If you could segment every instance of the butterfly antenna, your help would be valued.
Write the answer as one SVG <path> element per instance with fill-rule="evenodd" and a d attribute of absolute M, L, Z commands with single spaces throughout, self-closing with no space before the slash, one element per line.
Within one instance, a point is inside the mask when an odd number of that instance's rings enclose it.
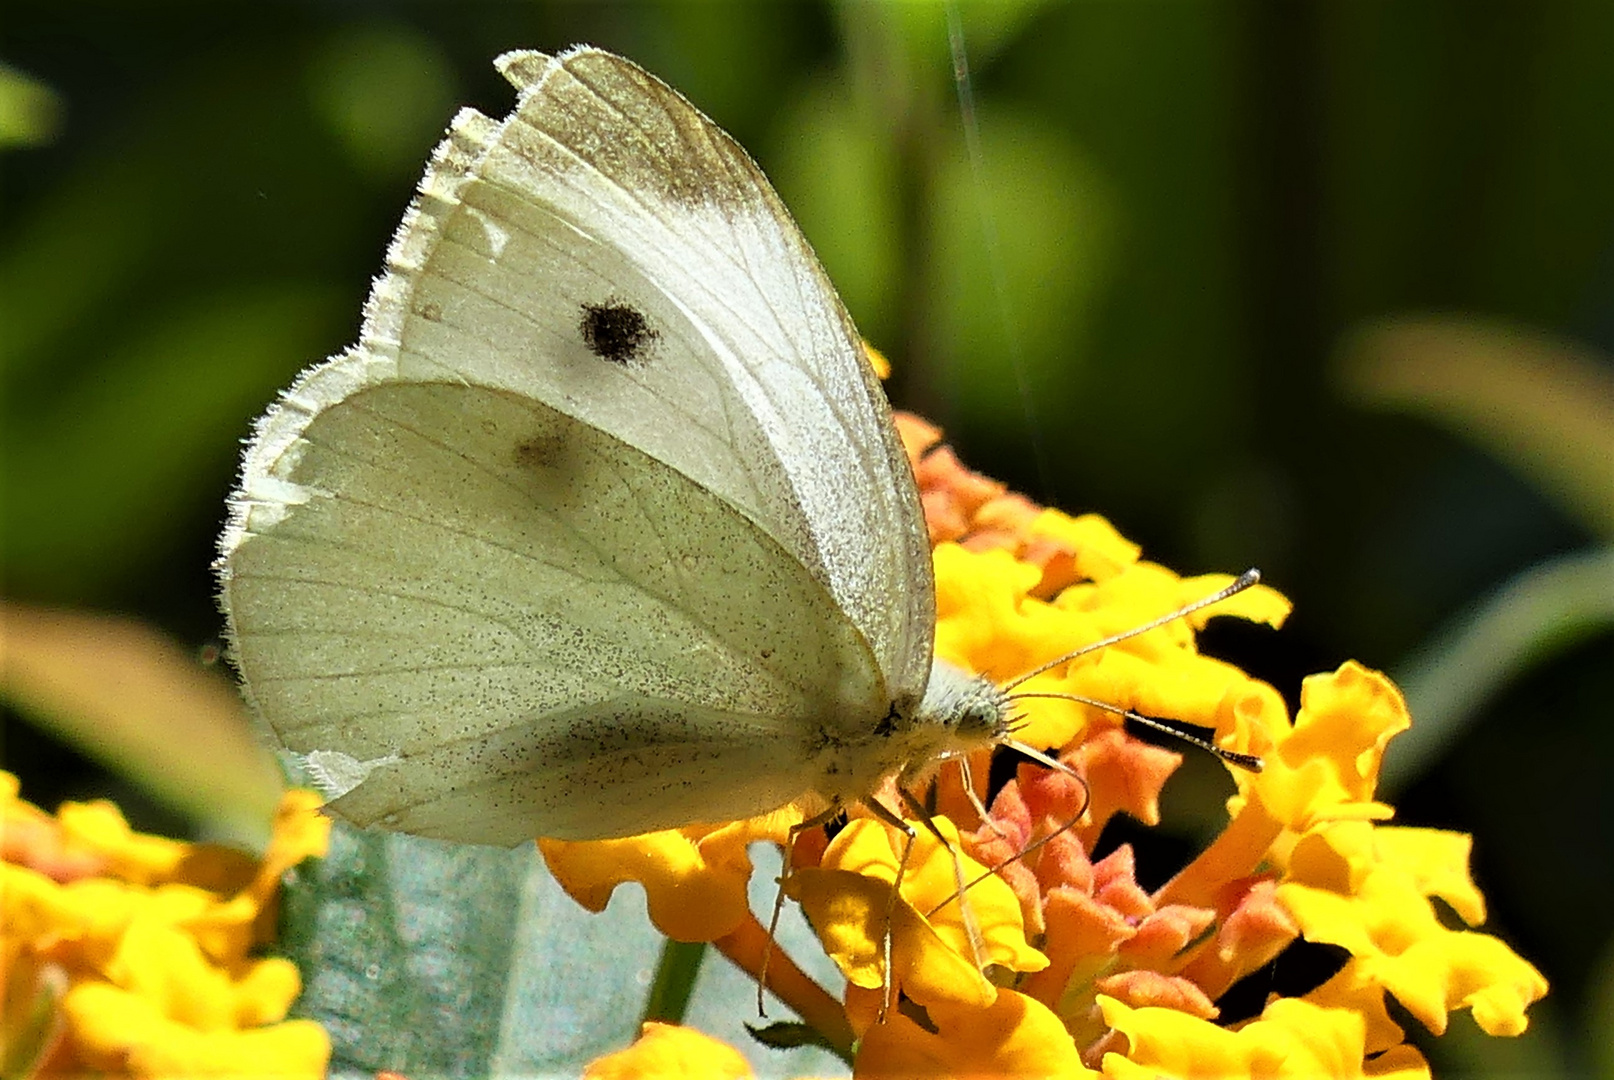
<path fill-rule="evenodd" d="M 1086 645 L 1054 659 L 1015 678 L 1002 686 L 1003 691 L 1011 691 L 1031 679 L 1079 657 L 1103 649 L 1153 630 L 1227 599 L 1257 584 L 1261 576 L 1258 569 L 1251 568 L 1223 589 L 1159 617 L 1149 622 L 1112 636 Z"/>
<path fill-rule="evenodd" d="M 1064 700 L 1092 707 L 1115 715 L 1199 748 L 1228 763 L 1253 772 L 1261 772 L 1264 766 L 1263 759 L 1259 756 L 1230 750 L 1187 732 L 1169 723 L 1129 709 L 1078 695 L 1052 691 L 1048 692 L 1024 692 L 1013 695 L 1016 700 L 1033 699 Z"/>
<path fill-rule="evenodd" d="M 948 38 L 955 87 L 966 150 L 974 181 L 977 208 L 993 293 L 997 304 L 1002 346 L 1000 352 L 1007 359 L 1014 378 L 1039 484 L 1045 496 L 1051 489 L 1051 475 L 1034 401 L 1026 374 L 1024 353 L 1009 300 L 1008 280 L 995 219 L 987 194 L 980 130 L 961 16 L 957 0 L 950 0 L 945 5 Z"/>

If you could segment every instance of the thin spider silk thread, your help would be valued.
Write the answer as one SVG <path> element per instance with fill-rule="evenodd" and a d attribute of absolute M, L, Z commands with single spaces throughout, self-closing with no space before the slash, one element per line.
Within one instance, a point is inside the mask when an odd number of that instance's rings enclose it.
<path fill-rule="evenodd" d="M 999 235 L 986 188 L 983 151 L 961 15 L 957 0 L 947 0 L 945 7 L 949 48 L 964 140 L 975 188 L 975 199 L 1004 348 L 1020 402 L 1026 435 L 1030 445 L 1041 501 L 1051 502 L 1052 473 L 1027 374 L 1024 352 L 1009 300 L 1008 284 Z"/>

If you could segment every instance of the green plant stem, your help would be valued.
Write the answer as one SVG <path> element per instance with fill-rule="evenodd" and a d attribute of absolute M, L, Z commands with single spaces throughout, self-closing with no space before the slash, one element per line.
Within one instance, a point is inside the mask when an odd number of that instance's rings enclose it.
<path fill-rule="evenodd" d="M 648 995 L 642 1020 L 678 1024 L 683 1021 L 708 946 L 704 942 L 686 943 L 668 939 L 664 941 L 655 977 Z"/>

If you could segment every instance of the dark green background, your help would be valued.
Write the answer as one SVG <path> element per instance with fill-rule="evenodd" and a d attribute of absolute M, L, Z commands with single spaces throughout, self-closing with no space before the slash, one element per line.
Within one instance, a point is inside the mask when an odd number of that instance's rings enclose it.
<path fill-rule="evenodd" d="M 430 148 L 460 102 L 502 116 L 513 97 L 489 64 L 498 51 L 590 41 L 627 54 L 678 87 L 758 156 L 818 247 L 865 333 L 897 362 L 892 397 L 943 422 L 967 462 L 1065 510 L 1104 512 L 1153 557 L 1188 573 L 1258 565 L 1298 606 L 1283 634 L 1216 627 L 1207 642 L 1295 696 L 1301 676 L 1353 658 L 1393 671 L 1444 622 L 1518 572 L 1596 541 L 1590 529 L 1462 436 L 1416 420 L 1353 408 L 1338 391 L 1329 358 L 1361 320 L 1429 310 L 1508 318 L 1614 351 L 1614 4 L 1584 3 L 1073 3 L 964 9 L 982 146 L 976 173 L 964 152 L 942 18 L 926 5 L 454 3 L 91 4 L 10 0 L 0 21 L 0 59 L 55 91 L 61 114 L 49 141 L 0 153 L 0 301 L 6 596 L 140 615 L 198 648 L 219 634 L 208 568 L 240 440 L 252 419 L 297 370 L 354 339 L 363 295 Z M 1610 644 L 1607 631 L 1556 652 L 1490 702 L 1459 744 L 1428 761 L 1398 801 L 1401 820 L 1476 833 L 1475 871 L 1494 908 L 1491 927 L 1544 970 L 1554 987 L 1523 1046 L 1478 1046 L 1447 1060 L 1447 1074 L 1469 1068 L 1593 1071 L 1614 1018 Z M 4 759 L 37 802 L 116 790 L 146 824 L 173 822 L 8 713 Z M 1145 884 L 1165 877 L 1173 848 L 1145 851 Z"/>

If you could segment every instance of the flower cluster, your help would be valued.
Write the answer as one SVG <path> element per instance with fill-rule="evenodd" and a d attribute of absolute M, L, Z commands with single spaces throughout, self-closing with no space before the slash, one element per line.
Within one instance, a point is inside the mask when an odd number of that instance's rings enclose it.
<path fill-rule="evenodd" d="M 767 985 L 854 1062 L 857 1076 L 994 1075 L 1097 1076 L 1428 1076 L 1427 1064 L 1389 1014 L 1389 998 L 1435 1034 L 1444 1031 L 1451 1010 L 1467 1007 L 1487 1034 L 1522 1033 L 1528 1006 L 1547 991 L 1543 976 L 1494 937 L 1468 929 L 1485 921 L 1484 901 L 1468 874 L 1468 836 L 1385 824 L 1394 811 L 1374 797 L 1385 744 L 1410 724 L 1403 698 L 1388 678 L 1353 663 L 1306 680 L 1295 717 L 1274 688 L 1196 650 L 1195 631 L 1217 614 L 1280 625 L 1289 603 L 1259 585 L 1187 617 L 1085 655 L 1024 683 L 1018 704 L 1025 717 L 1016 738 L 1057 754 L 1079 779 L 1031 764 L 994 795 L 986 820 L 977 812 L 990 768 L 984 753 L 967 772 L 979 786 L 971 800 L 956 764 L 940 771 L 933 794 L 945 846 L 920 825 L 893 906 L 889 901 L 905 837 L 859 811 L 831 841 L 818 829 L 798 839 L 786 885 L 848 982 L 837 1001 L 775 950 Z M 901 416 L 898 425 L 915 467 L 934 546 L 938 615 L 936 654 L 964 668 L 1005 680 L 1217 592 L 1229 577 L 1184 578 L 1147 561 L 1102 518 L 1049 511 L 962 467 L 928 424 Z M 746 903 L 750 841 L 782 841 L 804 812 L 794 807 L 759 819 L 596 843 L 539 842 L 555 876 L 585 907 L 601 910 L 618 883 L 642 882 L 653 922 L 672 939 L 710 941 L 754 976 L 770 943 Z M 1160 792 L 1182 757 L 1131 738 L 1113 711 L 1075 702 L 1071 696 L 1204 728 L 1218 747 L 1263 758 L 1262 772 L 1236 770 L 1224 831 L 1170 882 L 1151 892 L 1139 886 L 1128 846 L 1094 862 L 1089 853 L 1115 813 L 1157 825 Z M 1220 1024 L 1219 997 L 1298 939 L 1339 947 L 1348 958 L 1336 974 L 1302 997 L 1271 996 L 1257 1017 Z M 705 1064 L 733 1069 L 732 1051 L 696 1034 L 654 1029 L 634 1048 L 596 1063 L 597 1076 L 624 1075 L 639 1054 L 698 1073 Z M 1002 866 L 957 901 L 955 859 L 969 877 Z M 882 961 L 886 933 L 891 934 L 891 970 Z M 888 990 L 900 1006 L 880 1017 Z"/>
<path fill-rule="evenodd" d="M 329 1038 L 316 1022 L 284 1019 L 301 986 L 297 969 L 289 960 L 252 955 L 274 934 L 276 894 L 282 873 L 308 856 L 324 854 L 330 823 L 317 813 L 318 795 L 289 792 L 276 817 L 273 841 L 261 861 L 230 849 L 134 833 L 116 807 L 107 802 L 65 803 L 53 817 L 19 798 L 17 778 L 0 772 L 0 958 L 4 981 L 4 1075 L 34 1077 L 110 1074 L 137 1076 L 323 1076 L 329 1056 Z"/>

